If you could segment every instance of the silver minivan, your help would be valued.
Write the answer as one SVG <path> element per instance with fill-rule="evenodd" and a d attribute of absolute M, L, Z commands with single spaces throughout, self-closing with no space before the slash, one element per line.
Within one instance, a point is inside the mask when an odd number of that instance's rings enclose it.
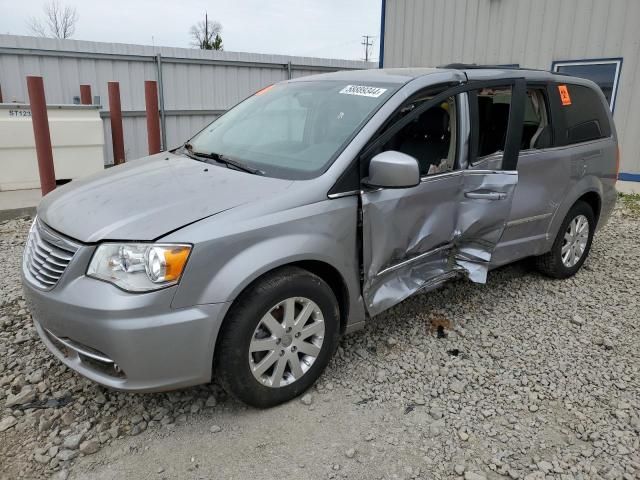
<path fill-rule="evenodd" d="M 435 69 L 389 69 L 343 72 L 305 77 L 272 85 L 244 100 L 177 149 L 137 160 L 58 188 L 42 200 L 28 238 L 23 259 L 23 287 L 38 333 L 50 351 L 69 367 L 99 383 L 115 389 L 140 392 L 168 390 L 209 382 L 214 375 L 232 395 L 251 405 L 265 408 L 291 399 L 310 387 L 327 365 L 341 335 L 361 328 L 367 319 L 381 313 L 414 294 L 428 291 L 457 276 L 484 284 L 490 269 L 530 256 L 542 272 L 558 279 L 574 275 L 586 260 L 595 230 L 606 222 L 616 202 L 617 140 L 610 112 L 602 92 L 591 81 L 539 71 L 454 65 Z"/>

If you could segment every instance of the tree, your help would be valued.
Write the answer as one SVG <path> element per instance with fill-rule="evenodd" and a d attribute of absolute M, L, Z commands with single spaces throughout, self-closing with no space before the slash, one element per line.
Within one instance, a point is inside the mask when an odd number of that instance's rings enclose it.
<path fill-rule="evenodd" d="M 28 20 L 27 24 L 32 33 L 37 36 L 58 38 L 63 39 L 69 38 L 74 34 L 78 16 L 76 8 L 67 5 L 63 5 L 57 0 L 51 0 L 43 5 L 44 19 L 39 19 L 33 16 Z"/>
<path fill-rule="evenodd" d="M 222 51 L 223 49 L 223 45 L 221 36 L 218 34 L 217 33 L 211 45 L 213 50 L 217 50 Z"/>
<path fill-rule="evenodd" d="M 221 38 L 222 26 L 218 21 L 208 21 L 208 16 L 205 12 L 205 19 L 193 25 L 190 30 L 190 34 L 192 38 L 192 45 L 195 47 L 206 50 L 223 50 L 222 37 Z"/>

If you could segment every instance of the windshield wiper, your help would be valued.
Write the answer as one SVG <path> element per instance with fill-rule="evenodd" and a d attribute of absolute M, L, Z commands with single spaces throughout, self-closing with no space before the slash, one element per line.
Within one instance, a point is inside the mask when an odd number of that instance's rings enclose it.
<path fill-rule="evenodd" d="M 231 166 L 243 171 L 256 175 L 265 175 L 264 171 L 250 166 L 246 164 L 235 159 L 229 157 L 225 155 L 216 153 L 211 153 L 209 157 L 217 161 L 226 164 L 227 166 Z M 194 155 L 199 155 L 199 153 L 194 153 Z"/>
<path fill-rule="evenodd" d="M 257 175 L 265 175 L 264 171 L 249 166 L 237 160 L 222 154 L 213 152 L 209 153 L 201 152 L 194 152 L 191 144 L 185 142 L 184 149 L 190 156 L 214 160 L 214 161 L 225 164 L 229 167 L 233 167 L 246 172 Z"/>

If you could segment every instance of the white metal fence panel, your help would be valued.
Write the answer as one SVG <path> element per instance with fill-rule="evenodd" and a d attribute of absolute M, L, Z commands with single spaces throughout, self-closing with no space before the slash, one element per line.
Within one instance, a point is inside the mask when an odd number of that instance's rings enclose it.
<path fill-rule="evenodd" d="M 372 68 L 374 64 L 356 61 L 231 52 L 204 51 L 195 49 L 175 48 L 4 35 L 0 35 L 0 85 L 4 102 L 28 102 L 26 75 L 43 75 L 47 102 L 53 104 L 69 104 L 78 96 L 80 84 L 91 84 L 92 95 L 100 97 L 104 125 L 107 164 L 113 161 L 109 120 L 107 82 L 117 80 L 120 84 L 126 158 L 133 159 L 147 154 L 144 91 L 144 80 L 160 80 L 158 75 L 161 71 L 161 109 L 164 100 L 164 126 L 167 147 L 177 146 L 232 106 L 264 86 L 290 78 L 336 70 Z"/>

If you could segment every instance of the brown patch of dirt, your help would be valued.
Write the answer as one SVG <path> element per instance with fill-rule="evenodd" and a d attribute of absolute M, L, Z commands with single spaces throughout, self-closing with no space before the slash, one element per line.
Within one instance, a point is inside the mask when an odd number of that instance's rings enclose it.
<path fill-rule="evenodd" d="M 446 337 L 447 333 L 445 333 L 453 328 L 451 320 L 445 316 L 441 314 L 432 314 L 429 319 L 428 331 L 430 335 L 434 335 L 440 337 Z"/>

